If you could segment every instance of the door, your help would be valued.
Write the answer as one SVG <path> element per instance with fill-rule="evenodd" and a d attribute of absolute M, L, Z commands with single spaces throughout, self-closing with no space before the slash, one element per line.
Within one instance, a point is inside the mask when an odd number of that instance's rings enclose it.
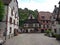
<path fill-rule="evenodd" d="M 14 29 L 14 36 L 17 36 L 18 34 L 18 33 L 17 29 Z"/>

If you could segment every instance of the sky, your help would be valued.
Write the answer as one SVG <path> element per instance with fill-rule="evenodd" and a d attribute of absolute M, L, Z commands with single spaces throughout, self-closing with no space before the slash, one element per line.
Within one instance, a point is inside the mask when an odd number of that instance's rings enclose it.
<path fill-rule="evenodd" d="M 54 5 L 57 5 L 58 8 L 58 3 L 60 0 L 18 0 L 18 4 L 19 8 L 23 8 L 21 9 L 27 8 L 31 10 L 36 10 L 37 9 L 39 11 L 46 11 L 53 12 L 54 8 Z"/>

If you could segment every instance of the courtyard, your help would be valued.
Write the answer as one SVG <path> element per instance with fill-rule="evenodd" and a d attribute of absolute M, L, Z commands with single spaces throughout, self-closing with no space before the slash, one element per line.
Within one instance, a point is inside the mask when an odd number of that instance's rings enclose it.
<path fill-rule="evenodd" d="M 55 38 L 44 36 L 44 34 L 40 33 L 32 33 L 30 34 L 20 34 L 17 36 L 7 40 L 6 43 L 6 45 L 60 45 L 60 42 L 55 39 Z"/>

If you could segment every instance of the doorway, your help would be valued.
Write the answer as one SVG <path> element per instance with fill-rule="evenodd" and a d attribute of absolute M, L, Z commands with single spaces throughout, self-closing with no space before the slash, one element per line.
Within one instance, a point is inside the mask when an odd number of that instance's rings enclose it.
<path fill-rule="evenodd" d="M 14 36 L 17 36 L 18 34 L 18 30 L 16 29 L 14 29 Z"/>
<path fill-rule="evenodd" d="M 41 29 L 41 33 L 44 33 L 44 29 Z"/>

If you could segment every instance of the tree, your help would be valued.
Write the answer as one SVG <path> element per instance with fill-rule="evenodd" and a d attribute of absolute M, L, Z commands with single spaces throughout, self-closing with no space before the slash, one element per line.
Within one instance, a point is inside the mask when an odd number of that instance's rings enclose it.
<path fill-rule="evenodd" d="M 38 9 L 34 10 L 34 14 L 36 15 L 34 15 L 36 19 L 38 15 L 38 10 L 36 10 Z"/>
<path fill-rule="evenodd" d="M 38 11 L 36 10 L 32 11 L 34 10 L 30 10 L 27 8 L 21 9 L 23 8 L 19 8 L 18 10 L 19 14 L 19 19 L 20 17 L 19 22 L 20 26 L 23 26 L 24 21 L 29 18 L 28 17 L 31 13 L 37 20 Z"/>
<path fill-rule="evenodd" d="M 1 22 L 4 16 L 4 5 L 2 1 L 3 0 L 0 0 L 0 20 Z"/>

